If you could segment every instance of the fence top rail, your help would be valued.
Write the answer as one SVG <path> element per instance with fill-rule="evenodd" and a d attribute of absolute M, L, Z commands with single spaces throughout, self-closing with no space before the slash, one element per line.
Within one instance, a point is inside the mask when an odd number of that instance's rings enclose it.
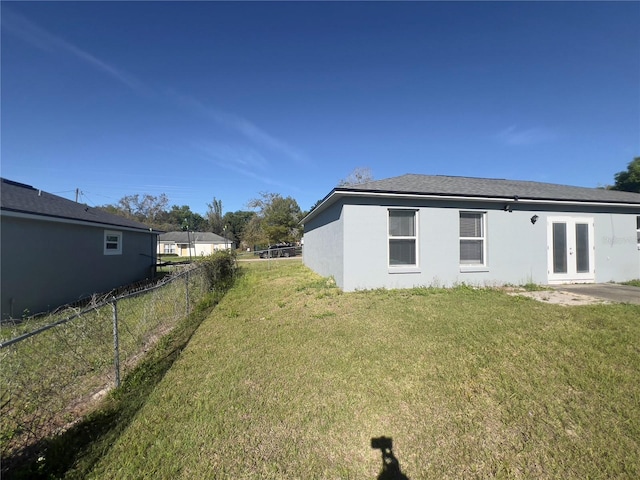
<path fill-rule="evenodd" d="M 55 327 L 69 322 L 83 315 L 123 299 L 131 298 L 140 295 L 156 290 L 186 276 L 191 272 L 198 270 L 201 267 L 194 267 L 167 277 L 165 277 L 158 282 L 142 289 L 115 295 L 111 292 L 102 296 L 101 300 L 93 302 L 87 307 L 69 316 L 52 323 L 45 325 L 0 343 L 0 350 L 20 342 Z"/>

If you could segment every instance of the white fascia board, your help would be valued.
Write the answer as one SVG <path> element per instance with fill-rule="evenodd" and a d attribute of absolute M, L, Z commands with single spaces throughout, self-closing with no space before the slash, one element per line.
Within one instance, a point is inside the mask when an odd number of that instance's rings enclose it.
<path fill-rule="evenodd" d="M 401 198 L 414 198 L 419 199 L 442 200 L 463 201 L 467 200 L 474 201 L 481 201 L 501 203 L 508 202 L 515 204 L 521 203 L 532 204 L 548 204 L 561 205 L 584 206 L 605 206 L 626 207 L 631 208 L 636 206 L 640 209 L 640 204 L 634 204 L 623 202 L 606 202 L 588 201 L 566 200 L 542 199 L 532 199 L 520 197 L 517 200 L 512 197 L 484 197 L 464 196 L 446 195 L 424 194 L 398 193 L 367 192 L 335 192 L 348 196 L 357 196 Z"/>
<path fill-rule="evenodd" d="M 99 228 L 104 228 L 113 230 L 128 231 L 141 233 L 146 232 L 158 235 L 158 232 L 155 232 L 151 227 L 147 230 L 139 228 L 127 227 L 114 224 L 110 224 L 99 222 L 93 222 L 71 219 L 60 217 L 55 217 L 44 215 L 26 213 L 7 210 L 1 210 L 1 215 L 3 216 L 51 222 L 87 226 Z"/>
<path fill-rule="evenodd" d="M 640 210 L 640 204 L 633 204 L 621 202 L 606 202 L 586 201 L 531 199 L 519 197 L 517 200 L 512 197 L 487 197 L 446 195 L 403 193 L 361 191 L 336 191 L 334 190 L 311 212 L 299 222 L 303 224 L 313 217 L 331 203 L 341 197 L 395 198 L 406 198 L 436 200 L 461 201 L 479 201 L 497 203 L 503 203 L 539 205 L 554 205 L 571 206 L 622 207 L 631 208 L 636 207 Z"/>

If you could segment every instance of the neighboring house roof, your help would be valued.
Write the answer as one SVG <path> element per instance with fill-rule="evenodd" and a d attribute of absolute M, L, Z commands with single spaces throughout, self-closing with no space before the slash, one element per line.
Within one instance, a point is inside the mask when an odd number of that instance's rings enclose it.
<path fill-rule="evenodd" d="M 142 223 L 112 214 L 100 209 L 87 206 L 34 188 L 34 187 L 2 178 L 0 182 L 0 207 L 2 212 L 14 212 L 18 214 L 26 214 L 71 221 L 89 222 L 106 226 L 123 227 L 139 230 L 150 231 L 149 227 Z"/>
<path fill-rule="evenodd" d="M 506 201 L 528 201 L 538 203 L 566 203 L 613 204 L 627 206 L 640 206 L 640 194 L 602 189 L 562 185 L 528 181 L 433 175 L 408 174 L 362 184 L 334 188 L 310 214 L 301 223 L 315 216 L 335 199 L 342 196 L 401 196 L 457 198 L 462 199 L 480 199 Z"/>
<path fill-rule="evenodd" d="M 187 232 L 177 231 L 175 232 L 168 232 L 159 235 L 159 241 L 162 242 L 189 243 L 189 242 L 196 243 L 202 243 L 225 244 L 232 243 L 232 241 L 216 234 L 211 232 Z"/>

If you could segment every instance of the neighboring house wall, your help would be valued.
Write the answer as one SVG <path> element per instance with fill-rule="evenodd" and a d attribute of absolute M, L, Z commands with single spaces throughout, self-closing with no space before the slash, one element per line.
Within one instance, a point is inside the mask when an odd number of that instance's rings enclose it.
<path fill-rule="evenodd" d="M 90 297 L 93 293 L 107 291 L 151 276 L 156 242 L 156 235 L 114 226 L 103 227 L 56 220 L 44 220 L 3 214 L 1 234 L 1 290 L 1 314 L 3 319 L 9 316 L 20 317 L 26 309 L 32 314 L 52 309 L 64 304 Z M 105 254 L 105 230 L 121 233 L 121 254 Z"/>
<path fill-rule="evenodd" d="M 160 235 L 157 250 L 158 254 L 168 254 L 172 253 L 182 257 L 197 256 L 205 256 L 210 255 L 217 251 L 231 249 L 235 248 L 233 242 L 210 232 L 169 232 Z"/>
<path fill-rule="evenodd" d="M 601 282 L 630 280 L 638 277 L 640 266 L 636 243 L 636 210 L 615 207 L 615 213 L 605 212 L 599 207 L 573 207 L 520 205 L 511 212 L 504 211 L 504 203 L 496 202 L 446 201 L 405 199 L 360 199 L 350 199 L 349 203 L 340 200 L 305 224 L 305 264 L 323 276 L 334 276 L 338 285 L 346 291 L 377 288 L 407 288 L 415 286 L 450 286 L 461 283 L 476 285 L 522 284 L 529 283 L 546 284 L 550 282 L 549 230 L 552 220 L 566 218 L 592 226 L 591 236 L 592 257 L 587 281 Z M 407 209 L 416 211 L 418 267 L 405 268 L 389 267 L 389 209 Z M 460 212 L 484 213 L 485 266 L 465 266 L 460 264 Z M 531 218 L 534 214 L 538 216 L 536 223 L 532 225 Z"/>
<path fill-rule="evenodd" d="M 230 242 L 225 245 L 224 243 L 220 244 L 200 243 L 192 244 L 191 249 L 191 256 L 205 256 L 210 255 L 217 251 L 228 250 L 232 245 Z M 173 242 L 160 242 L 158 248 L 158 254 L 175 254 L 179 256 L 189 256 L 189 249 L 187 244 L 177 244 Z"/>

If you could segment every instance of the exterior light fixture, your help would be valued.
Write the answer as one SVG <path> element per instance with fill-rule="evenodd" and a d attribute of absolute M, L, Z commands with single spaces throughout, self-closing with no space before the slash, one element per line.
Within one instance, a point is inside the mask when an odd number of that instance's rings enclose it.
<path fill-rule="evenodd" d="M 530 219 L 531 223 L 534 224 L 536 223 L 539 217 L 537 216 L 539 215 L 533 215 Z"/>

